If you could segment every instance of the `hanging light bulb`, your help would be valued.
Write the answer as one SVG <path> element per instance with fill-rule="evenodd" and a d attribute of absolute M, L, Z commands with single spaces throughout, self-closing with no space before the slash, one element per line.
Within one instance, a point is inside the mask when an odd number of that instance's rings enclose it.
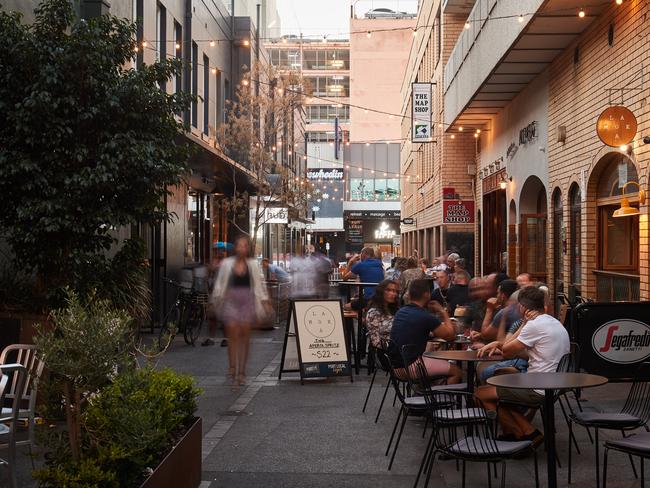
<path fill-rule="evenodd" d="M 465 25 L 464 26 L 465 29 L 470 29 L 471 25 L 469 21 L 466 21 Z"/>
<path fill-rule="evenodd" d="M 148 44 L 147 41 L 143 41 L 142 44 L 143 47 L 147 47 Z"/>
<path fill-rule="evenodd" d="M 413 36 L 416 37 L 417 35 L 417 30 L 415 27 L 413 30 Z"/>
<path fill-rule="evenodd" d="M 327 36 L 323 36 L 322 41 L 322 43 L 327 43 Z"/>
<path fill-rule="evenodd" d="M 580 18 L 584 18 L 586 14 L 584 10 L 581 8 L 578 14 L 579 19 Z"/>
<path fill-rule="evenodd" d="M 368 37 L 366 38 L 371 38 L 372 35 L 370 31 L 368 31 L 366 35 Z"/>
<path fill-rule="evenodd" d="M 523 15 L 520 14 L 518 17 L 518 21 L 519 23 L 523 23 L 524 19 Z"/>
<path fill-rule="evenodd" d="M 217 74 L 217 70 L 216 68 L 212 68 L 211 70 L 212 74 L 216 74 L 215 75 Z"/>
<path fill-rule="evenodd" d="M 616 4 L 619 5 L 621 5 L 623 2 L 623 0 L 616 0 Z"/>
<path fill-rule="evenodd" d="M 180 43 L 176 43 L 175 45 L 175 49 L 178 50 L 182 49 L 181 48 L 181 47 Z"/>
<path fill-rule="evenodd" d="M 216 44 L 214 40 L 213 40 L 209 42 L 210 46 L 211 47 L 215 47 Z"/>
<path fill-rule="evenodd" d="M 286 37 L 283 37 L 282 42 L 282 43 L 286 44 L 288 41 Z"/>

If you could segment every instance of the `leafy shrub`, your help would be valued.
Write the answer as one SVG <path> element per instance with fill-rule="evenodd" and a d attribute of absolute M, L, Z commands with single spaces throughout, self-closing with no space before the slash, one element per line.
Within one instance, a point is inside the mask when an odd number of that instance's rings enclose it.
<path fill-rule="evenodd" d="M 85 459 L 77 463 L 71 462 L 35 472 L 33 476 L 39 483 L 39 487 L 50 488 L 120 488 L 115 473 L 104 471 L 97 463 L 95 459 Z"/>
<path fill-rule="evenodd" d="M 169 369 L 159 370 L 147 368 L 122 374 L 112 384 L 90 400 L 84 419 L 85 430 L 90 438 L 92 448 L 103 469 L 115 473 L 121 486 L 136 486 L 148 468 L 154 469 L 182 432 L 184 426 L 189 426 L 197 407 L 197 398 L 201 391 L 194 387 L 192 377 L 179 374 Z"/>

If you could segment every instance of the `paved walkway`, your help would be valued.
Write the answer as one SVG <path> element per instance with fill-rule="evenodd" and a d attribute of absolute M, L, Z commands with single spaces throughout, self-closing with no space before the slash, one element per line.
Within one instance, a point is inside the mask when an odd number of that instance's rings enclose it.
<path fill-rule="evenodd" d="M 393 468 L 389 473 L 384 452 L 397 412 L 388 400 L 378 424 L 373 421 L 385 384 L 383 376 L 373 390 L 367 411 L 364 415 L 361 410 L 370 379 L 364 372 L 351 383 L 346 379 L 312 380 L 303 385 L 291 374 L 279 382 L 277 376 L 283 337 L 282 330 L 255 332 L 251 346 L 250 376 L 246 386 L 234 391 L 227 381 L 227 348 L 216 346 L 190 348 L 178 339 L 159 364 L 193 375 L 204 391 L 199 403 L 199 414 L 203 419 L 203 471 L 201 488 L 259 487 L 272 488 L 314 487 L 395 488 L 412 487 L 425 443 L 421 436 L 423 423 L 417 419 L 408 422 Z M 588 488 L 594 487 L 593 449 L 583 428 L 576 431 L 583 454 L 575 457 L 574 482 L 571 486 Z M 606 408 L 619 409 L 627 393 L 628 385 L 609 385 L 585 392 L 586 398 Z M 615 454 L 610 457 L 611 472 L 609 487 L 630 488 L 640 486 L 640 481 L 635 481 L 627 457 Z M 532 458 L 508 462 L 508 486 L 534 486 Z M 430 487 L 461 487 L 461 476 L 452 460 L 437 463 Z M 558 411 L 557 425 L 559 454 L 562 466 L 558 473 L 559 485 L 566 486 L 566 459 L 567 429 Z M 467 469 L 468 487 L 486 487 L 486 469 L 481 465 L 473 465 Z M 35 486 L 29 481 L 30 464 L 25 456 L 21 456 L 21 487 Z M 540 450 L 541 486 L 545 486 L 544 451 Z"/>

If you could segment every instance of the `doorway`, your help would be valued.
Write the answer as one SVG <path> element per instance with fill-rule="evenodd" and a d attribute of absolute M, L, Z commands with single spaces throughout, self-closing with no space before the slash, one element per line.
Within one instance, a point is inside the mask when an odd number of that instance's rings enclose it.
<path fill-rule="evenodd" d="M 547 252 L 547 207 L 546 190 L 540 179 L 535 176 L 530 176 L 523 185 L 521 193 L 520 204 L 521 217 L 520 230 L 521 239 L 520 272 L 530 273 L 532 280 L 547 283 L 547 273 L 546 260 Z"/>
<path fill-rule="evenodd" d="M 507 239 L 506 190 L 496 190 L 483 196 L 483 227 L 485 235 L 483 242 L 483 273 L 487 274 L 504 270 L 504 264 L 503 260 L 504 254 L 507 250 L 506 245 Z"/>

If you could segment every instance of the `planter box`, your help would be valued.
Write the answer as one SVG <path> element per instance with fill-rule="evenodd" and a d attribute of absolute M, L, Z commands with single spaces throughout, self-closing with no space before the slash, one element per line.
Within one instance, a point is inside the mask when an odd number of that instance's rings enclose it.
<path fill-rule="evenodd" d="M 187 432 L 166 456 L 140 488 L 197 488 L 201 482 L 202 454 L 202 419 L 198 417 Z"/>

